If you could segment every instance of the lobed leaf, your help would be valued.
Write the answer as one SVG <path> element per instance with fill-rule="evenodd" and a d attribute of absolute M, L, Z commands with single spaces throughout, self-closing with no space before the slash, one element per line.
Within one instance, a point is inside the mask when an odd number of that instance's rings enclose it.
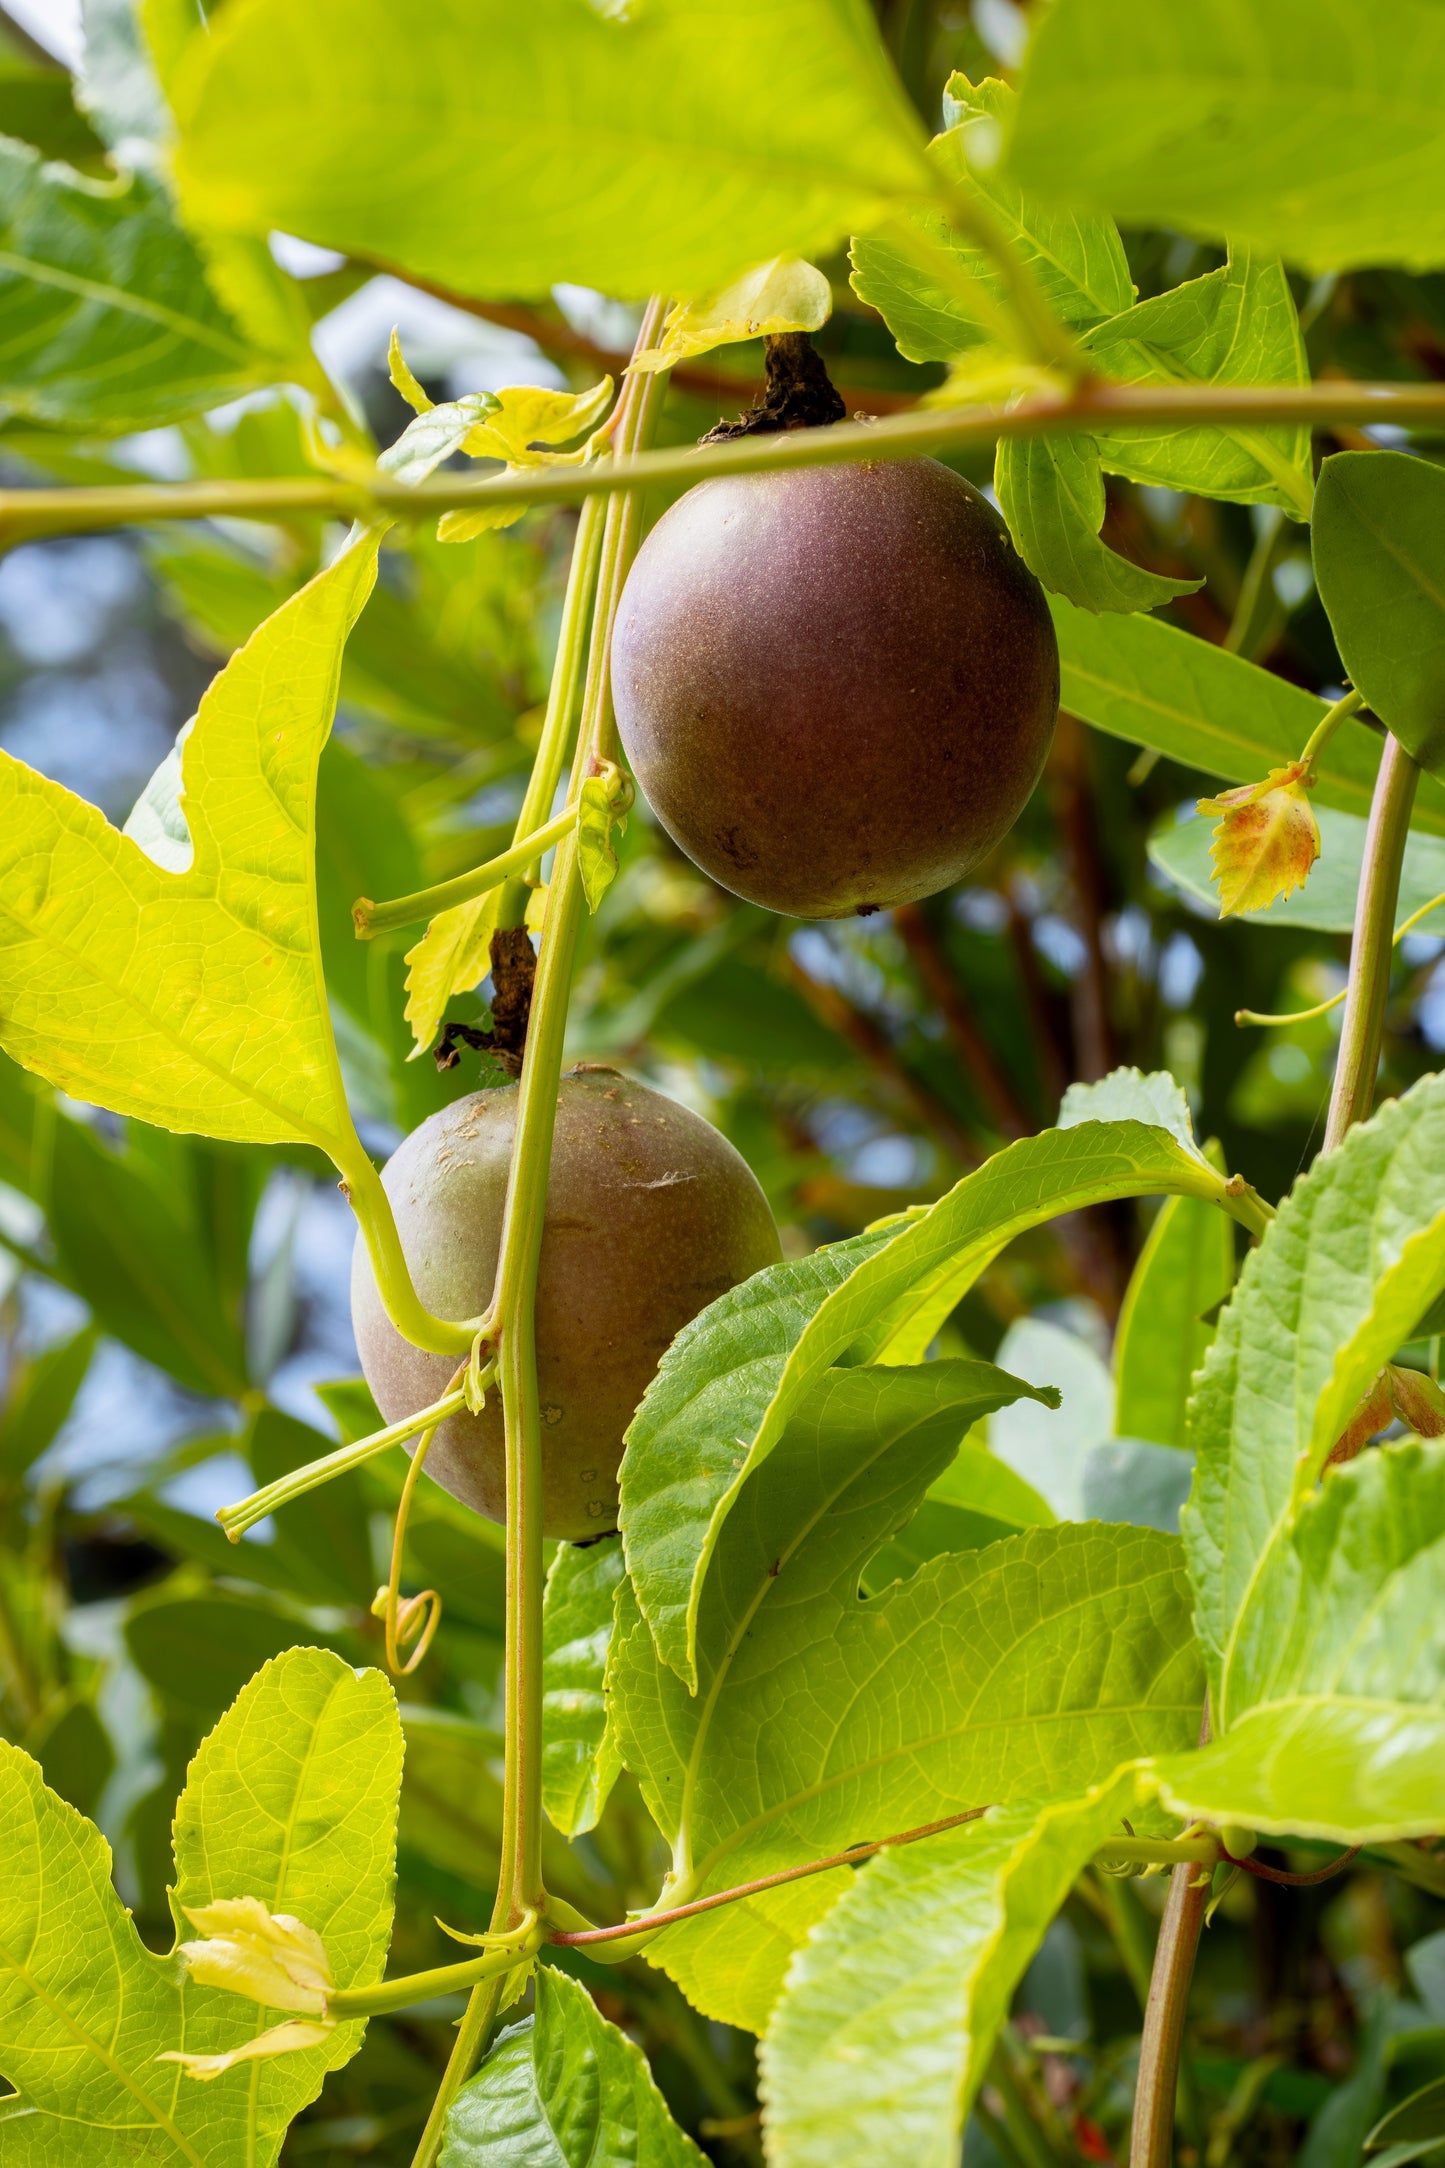
<path fill-rule="evenodd" d="M 1155 0 L 1061 0 L 1037 29 L 1026 64 L 1008 165 L 1020 184 L 1055 202 L 1115 216 L 1127 224 L 1168 226 L 1213 239 L 1231 239 L 1319 272 L 1369 263 L 1425 270 L 1445 260 L 1445 146 L 1437 121 L 1445 96 L 1445 22 L 1428 0 L 1385 0 L 1369 8 L 1350 0 L 1203 0 L 1186 10 Z"/>
<path fill-rule="evenodd" d="M 174 1957 L 147 1952 L 109 1881 L 109 1851 L 98 1832 L 43 1788 L 36 1765 L 17 1749 L 0 1743 L 0 1808 L 7 1858 L 7 1903 L 0 1950 L 0 2066 L 21 2095 L 6 2120 L 6 2159 L 40 2168 L 62 2157 L 90 2168 L 244 2159 L 264 2168 L 276 2160 L 288 2123 L 360 2043 L 360 2023 L 341 2024 L 324 2045 L 199 2085 L 156 2056 L 176 2048 L 207 2055 L 239 2047 L 265 2024 L 257 2005 L 187 1980 Z M 339 1983 L 351 1986 L 380 1976 L 390 1927 L 393 1835 L 402 1743 L 389 1687 L 378 1672 L 357 1674 L 325 1651 L 294 1649 L 249 1684 L 196 1756 L 176 1817 L 176 1906 L 200 1907 L 219 1897 L 251 1895 L 322 1934 Z"/>
<path fill-rule="evenodd" d="M 1226 781 L 1252 782 L 1263 763 L 1282 766 L 1298 758 L 1325 712 L 1324 703 L 1295 686 L 1205 640 L 1146 617 L 1096 616 L 1056 596 L 1049 598 L 1062 658 L 1062 705 L 1096 727 Z M 1335 736 L 1318 760 L 1314 796 L 1320 805 L 1367 817 L 1380 753 L 1379 739 L 1364 727 L 1348 722 Z M 1428 774 L 1421 779 L 1413 815 L 1414 827 L 1445 836 L 1445 789 Z"/>
<path fill-rule="evenodd" d="M 986 1264 L 1016 1235 L 1062 1213 L 1102 1199 L 1177 1192 L 1229 1205 L 1223 1181 L 1199 1154 L 1162 1131 L 1130 1120 L 1049 1131 L 1009 1146 L 919 1216 L 761 1273 L 708 1308 L 673 1342 L 630 1428 L 621 1473 L 621 1526 L 632 1585 L 663 1660 L 692 1684 L 698 1602 L 719 1533 L 748 1480 L 769 1454 L 805 1391 L 835 1362 L 914 1361 Z"/>
<path fill-rule="evenodd" d="M 186 871 L 166 870 L 87 802 L 0 753 L 0 1043 L 14 1058 L 78 1098 L 176 1130 L 253 1142 L 303 1140 L 334 1154 L 356 1148 L 332 1038 L 316 930 L 314 863 L 316 770 L 333 714 L 342 644 L 375 578 L 376 535 L 355 543 L 263 624 L 209 687 L 181 754 L 183 811 L 193 851 Z"/>
<path fill-rule="evenodd" d="M 501 2034 L 476 2076 L 462 2089 L 448 2114 L 439 2168 L 704 2168 L 705 2157 L 673 2120 L 638 2046 L 600 2014 L 586 1989 L 562 1972 L 544 1966 L 536 1974 L 536 2013 Z"/>
<path fill-rule="evenodd" d="M 262 234 L 277 226 L 474 294 L 545 295 L 558 280 L 582 281 L 619 296 L 714 294 L 749 267 L 780 253 L 812 256 L 933 186 L 921 135 L 862 0 L 659 0 L 635 14 L 552 0 L 519 11 L 500 0 L 447 0 L 404 22 L 383 0 L 319 0 L 300 14 L 285 0 L 261 0 L 224 18 L 186 57 L 177 174 L 188 215 L 225 230 Z"/>
<path fill-rule="evenodd" d="M 0 140 L 0 412 L 49 426 L 112 435 L 166 424 L 215 406 L 268 375 L 212 291 L 195 245 L 175 220 L 155 179 L 133 174 L 123 183 L 89 181 L 12 139 Z"/>
<path fill-rule="evenodd" d="M 1394 452 L 1357 452 L 1335 455 L 1322 465 L 1311 544 L 1318 589 L 1351 681 L 1415 759 L 1438 777 L 1445 772 L 1445 729 L 1440 688 L 1445 676 L 1445 475 L 1427 460 Z"/>
<path fill-rule="evenodd" d="M 619 1539 L 610 1537 L 586 1546 L 560 1544 L 548 1573 L 544 1599 L 542 1685 L 543 1717 L 542 1799 L 549 1819 L 564 1836 L 572 1837 L 595 1826 L 622 1765 L 608 1720 L 602 1692 L 617 1592 L 625 1571 Z"/>
<path fill-rule="evenodd" d="M 1275 1565 L 1336 1441 L 1367 1388 L 1445 1285 L 1445 1077 L 1428 1077 L 1354 1130 L 1297 1183 L 1259 1248 L 1250 1255 L 1208 1356 L 1190 1409 L 1189 1434 L 1196 1453 L 1195 1484 L 1183 1522 L 1217 1733 L 1226 1733 L 1253 1698 L 1247 1655 Z"/>
<path fill-rule="evenodd" d="M 994 1809 L 979 1823 L 879 1856 L 868 1864 L 795 1958 L 759 2055 L 769 2159 L 778 2168 L 831 2168 L 843 2158 L 867 2158 L 871 2168 L 955 2168 L 961 2133 L 1016 1985 L 1089 1855 L 1138 1807 L 1139 1783 L 1128 1770 L 1078 1795 L 1036 1805 Z"/>

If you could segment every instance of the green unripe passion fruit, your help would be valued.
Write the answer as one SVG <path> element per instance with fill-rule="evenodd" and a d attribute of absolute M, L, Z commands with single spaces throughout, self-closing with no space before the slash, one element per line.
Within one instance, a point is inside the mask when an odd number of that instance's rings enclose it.
<path fill-rule="evenodd" d="M 960 880 L 990 852 L 1015 821 L 1041 775 L 1059 707 L 1059 658 L 1051 617 L 1041 586 L 1016 553 L 1003 521 L 976 489 L 936 461 L 922 459 L 709 479 L 668 509 L 640 549 L 619 603 L 611 680 L 622 741 L 642 791 L 668 833 L 700 868 L 732 892 L 783 914 L 824 919 L 915 900 Z"/>
<path fill-rule="evenodd" d="M 712 1125 L 678 1103 L 609 1069 L 587 1066 L 561 1078 L 537 1286 L 536 1341 L 542 1429 L 544 1533 L 573 1541 L 614 1529 L 624 1434 L 662 1355 L 678 1331 L 714 1299 L 781 1256 L 777 1233 L 765 1196 L 743 1159 Z M 459 1320 L 483 1314 L 492 1298 L 517 1103 L 515 1086 L 478 1091 L 431 1116 L 400 1145 L 382 1175 L 417 1293 L 434 1315 Z M 399 1334 L 384 1311 L 364 1243 L 358 1241 L 352 1268 L 352 1317 L 364 1375 L 388 1424 L 442 1397 L 458 1359 L 416 1349 Z M 481 1415 L 456 1414 L 440 1426 L 427 1457 L 427 1471 L 456 1497 L 494 1521 L 506 1518 L 501 1394 L 494 1388 Z"/>

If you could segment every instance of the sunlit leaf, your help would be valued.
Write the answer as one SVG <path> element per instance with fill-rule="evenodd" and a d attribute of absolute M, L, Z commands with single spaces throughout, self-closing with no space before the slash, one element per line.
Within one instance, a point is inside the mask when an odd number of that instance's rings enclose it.
<path fill-rule="evenodd" d="M 305 1140 L 329 1151 L 355 1149 L 332 1038 L 314 930 L 314 794 L 316 766 L 334 708 L 342 642 L 375 577 L 375 537 L 355 544 L 265 623 L 211 685 L 183 751 L 183 808 L 194 850 L 188 871 L 166 872 L 90 804 L 0 753 L 0 1042 L 17 1060 L 83 1100 L 175 1129 L 247 1141 Z"/>
<path fill-rule="evenodd" d="M 1164 1201 L 1134 1268 L 1120 1313 L 1113 1355 L 1117 1390 L 1115 1424 L 1117 1435 L 1181 1448 L 1187 1444 L 1186 1410 L 1193 1378 L 1217 1329 L 1212 1317 L 1231 1290 L 1235 1274 L 1234 1232 L 1222 1215 L 1197 1200 L 1183 1197 Z"/>
<path fill-rule="evenodd" d="M 770 2158 L 780 2168 L 833 2168 L 844 2157 L 866 2158 L 873 2168 L 949 2168 L 958 2158 L 961 2131 L 1018 1981 L 1083 1864 L 1137 1807 L 1138 1782 L 1129 1773 L 1049 1805 L 997 1808 L 978 1823 L 881 1856 L 867 1865 L 797 1958 L 759 2055 Z"/>
<path fill-rule="evenodd" d="M 1113 215 L 1130 225 L 1165 225 L 1217 240 L 1229 237 L 1319 272 L 1362 264 L 1399 264 L 1422 271 L 1445 260 L 1445 147 L 1437 121 L 1445 96 L 1445 22 L 1428 0 L 1383 0 L 1369 7 L 1337 0 L 1206 0 L 1185 9 L 1157 0 L 1061 0 L 1038 25 L 1026 66 L 1009 163 L 1021 184 L 1056 202 Z"/>
<path fill-rule="evenodd" d="M 35 1763 L 13 1746 L 0 1745 L 0 1807 L 7 1865 L 7 1902 L 0 1951 L 0 2069 L 19 2091 L 24 2117 L 7 2125 L 17 2161 L 74 2158 L 77 2125 L 85 2128 L 85 2168 L 118 2168 L 142 2158 L 196 2162 L 240 2158 L 271 2168 L 290 2120 L 360 2043 L 361 2024 L 340 2024 L 319 2046 L 199 2085 L 156 2057 L 170 2051 L 226 2055 L 264 2029 L 254 2002 L 185 1980 L 174 1958 L 146 1951 L 110 1882 L 110 1852 L 97 1831 L 43 1788 Z M 401 1741 L 390 1690 L 378 1672 L 356 1674 L 328 1653 L 297 1649 L 260 1673 L 201 1747 L 175 1815 L 176 1905 L 182 1911 L 243 1894 L 296 1917 L 323 1937 L 339 1983 L 349 1986 L 380 1977 L 390 1926 L 393 1846 Z"/>
<path fill-rule="evenodd" d="M 299 20 L 288 0 L 266 0 L 217 18 L 202 51 L 187 56 L 178 175 L 188 213 L 205 223 L 262 235 L 272 227 L 395 264 L 467 293 L 540 295 L 567 279 L 627 297 L 716 293 L 750 266 L 781 253 L 813 256 L 932 186 L 920 128 L 891 73 L 871 14 L 856 0 L 660 0 L 620 17 L 572 0 L 543 0 L 521 12 L 499 0 L 445 0 L 404 21 L 380 0 L 319 0 Z"/>
<path fill-rule="evenodd" d="M 676 305 L 666 316 L 661 343 L 633 357 L 632 369 L 645 372 L 669 368 L 691 356 L 728 344 L 767 335 L 819 329 L 831 313 L 832 297 L 828 280 L 815 266 L 795 257 L 776 257 L 750 271 L 717 294 Z"/>
<path fill-rule="evenodd" d="M 622 1765 L 604 1706 L 603 1687 L 617 1589 L 625 1571 L 618 1538 L 608 1538 L 586 1546 L 560 1545 L 548 1574 L 543 1613 L 543 1802 L 549 1818 L 562 1834 L 571 1837 L 595 1826 Z"/>
<path fill-rule="evenodd" d="M 765 1271 L 711 1305 L 674 1341 L 630 1428 L 621 1474 L 621 1522 L 632 1584 L 664 1660 L 690 1679 L 697 1605 L 714 1545 L 737 1498 L 770 1453 L 803 1392 L 846 1352 L 853 1360 L 913 1362 L 986 1264 L 1016 1235 L 1057 1215 L 1111 1197 L 1181 1192 L 1223 1202 L 1224 1182 L 1199 1154 L 1163 1131 L 1140 1123 L 1087 1121 L 1008 1146 L 920 1217 Z"/>
<path fill-rule="evenodd" d="M 1310 784 L 1306 764 L 1297 761 L 1273 770 L 1260 782 L 1244 785 L 1198 802 L 1197 811 L 1221 816 L 1213 830 L 1211 859 L 1221 915 L 1262 910 L 1303 886 L 1320 852 L 1320 831 L 1309 796 Z"/>
<path fill-rule="evenodd" d="M 1440 1621 L 1445 1603 L 1445 1447 L 1414 1441 L 1381 1447 L 1328 1472 L 1320 1489 L 1303 1497 L 1289 1528 L 1264 1553 L 1236 1621 L 1221 1678 L 1219 1702 L 1228 1725 L 1223 1737 L 1197 1755 L 1172 1757 L 1159 1766 L 1160 1781 L 1179 1812 L 1270 1830 L 1320 1836 L 1351 1845 L 1437 1831 L 1445 1812 L 1445 1672 L 1439 1653 Z"/>

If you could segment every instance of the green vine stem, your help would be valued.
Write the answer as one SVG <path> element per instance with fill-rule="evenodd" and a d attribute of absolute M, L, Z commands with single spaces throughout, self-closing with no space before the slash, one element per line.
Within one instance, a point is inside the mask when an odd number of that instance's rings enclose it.
<path fill-rule="evenodd" d="M 1094 432 L 1107 427 L 1264 424 L 1434 425 L 1445 422 L 1445 384 L 1327 383 L 1294 386 L 1128 386 L 1087 377 L 1071 390 L 1003 404 L 909 411 L 880 419 L 643 454 L 635 469 L 636 486 L 685 486 L 714 475 L 771 472 L 798 466 L 889 460 L 993 445 L 996 440 Z M 45 536 L 176 518 L 242 517 L 268 521 L 300 513 L 343 519 L 426 519 L 448 509 L 576 503 L 607 493 L 616 483 L 612 462 L 598 459 L 583 466 L 476 478 L 445 475 L 407 486 L 377 471 L 362 483 L 328 476 L 0 491 L 0 547 Z"/>
<path fill-rule="evenodd" d="M 481 1319 L 454 1322 L 435 1317 L 420 1301 L 412 1282 L 390 1203 L 378 1173 L 358 1138 L 353 1135 L 345 1157 L 337 1155 L 336 1162 L 367 1248 L 379 1292 L 390 1320 L 411 1344 L 431 1352 L 461 1356 L 469 1353 Z"/>
<path fill-rule="evenodd" d="M 505 852 L 466 873 L 417 892 L 378 903 L 362 897 L 353 905 L 352 917 L 358 939 L 364 939 L 431 919 L 434 915 L 502 886 L 511 876 L 523 874 L 532 863 L 560 841 L 576 821 L 578 807 L 570 803 L 557 817 L 538 829 L 525 831 Z"/>
<path fill-rule="evenodd" d="M 338 2019 L 383 2014 L 496 1979 L 499 1987 L 503 1976 L 528 1960 L 542 1944 L 545 1930 L 535 1918 L 513 1937 L 502 1939 L 478 1957 L 363 1988 L 330 1991 L 327 1996 L 327 2015 Z"/>
<path fill-rule="evenodd" d="M 541 1865 L 541 1702 L 543 1563 L 541 1516 L 541 1430 L 535 1347 L 535 1293 L 570 988 L 583 905 L 575 829 L 559 843 L 548 898 L 518 1097 L 516 1124 L 493 1305 L 505 1428 L 507 1576 L 503 1828 L 494 1927 L 502 1931 L 544 1905 Z M 641 526 L 640 500 L 632 490 L 617 491 L 617 462 L 631 461 L 651 432 L 665 384 L 664 374 L 629 376 L 620 404 L 602 541 L 586 683 L 574 770 L 574 786 L 610 747 L 609 668 L 612 621 Z M 473 1994 L 412 2167 L 431 2168 L 444 2132 L 446 2110 L 482 2050 L 502 1988 L 484 1979 Z M 642 321 L 638 348 L 656 341 L 665 305 L 654 299 Z"/>
<path fill-rule="evenodd" d="M 1370 1114 L 1383 1034 L 1384 1011 L 1388 991 L 1401 869 L 1419 772 L 1418 764 L 1392 734 L 1385 741 L 1371 806 L 1357 904 L 1344 1018 L 1323 1148 L 1326 1153 L 1338 1145 L 1350 1127 Z"/>
<path fill-rule="evenodd" d="M 1344 722 L 1363 708 L 1365 703 L 1362 695 L 1352 689 L 1328 709 L 1311 735 L 1301 755 L 1301 766 L 1305 772 L 1304 779 L 1308 787 L 1314 783 L 1314 771 L 1319 757 Z"/>
<path fill-rule="evenodd" d="M 293 1470 L 234 1504 L 217 1510 L 216 1517 L 232 1542 L 237 1542 L 246 1531 L 289 1502 L 427 1429 L 432 1429 L 465 1404 L 465 1387 L 457 1382 L 438 1401 L 407 1418 Z"/>

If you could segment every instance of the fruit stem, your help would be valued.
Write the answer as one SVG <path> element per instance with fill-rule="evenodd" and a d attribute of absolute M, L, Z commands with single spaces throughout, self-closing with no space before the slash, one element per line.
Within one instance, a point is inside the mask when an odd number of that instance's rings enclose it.
<path fill-rule="evenodd" d="M 551 809 L 575 723 L 587 651 L 591 608 L 601 554 L 608 500 L 598 496 L 584 503 L 577 527 L 545 717 L 531 773 L 517 819 L 516 838 L 540 826 Z M 499 928 L 524 926 L 531 891 L 526 879 L 509 879 L 498 905 Z M 625 386 L 616 425 L 622 427 Z"/>
<path fill-rule="evenodd" d="M 522 1071 L 493 1306 L 504 1417 L 507 1501 L 503 1838 L 492 1927 L 503 1931 L 546 1906 L 541 1867 L 542 1609 L 544 1591 L 541 1432 L 535 1344 L 535 1297 L 570 988 L 583 904 L 575 825 L 559 843 L 548 898 Z M 581 724 L 573 767 L 574 787 L 614 750 L 609 681 L 612 622 L 641 527 L 641 497 L 629 488 L 608 497 L 603 524 Z M 483 1978 L 474 1990 L 412 2167 L 431 2168 L 443 2139 L 447 2110 L 483 2048 L 501 1993 L 500 1982 Z M 632 457 L 650 437 L 667 380 L 661 372 L 629 377 L 622 393 L 614 438 L 617 461 Z M 551 703 L 537 765 L 561 760 L 572 694 Z M 656 342 L 666 302 L 657 296 L 644 314 L 636 351 Z M 574 672 L 581 656 L 580 633 L 573 633 L 558 658 L 559 675 Z"/>
<path fill-rule="evenodd" d="M 537 830 L 523 831 L 507 850 L 482 865 L 452 879 L 398 898 L 379 903 L 361 897 L 351 908 L 357 939 L 369 940 L 375 935 L 431 919 L 437 914 L 503 885 L 513 876 L 522 873 L 547 850 L 558 844 L 577 818 L 577 805 L 569 803 L 556 817 Z"/>
<path fill-rule="evenodd" d="M 1386 738 L 1370 811 L 1357 903 L 1345 1010 L 1323 1151 L 1333 1150 L 1354 1123 L 1368 1117 L 1372 1106 L 1383 1032 L 1401 870 L 1419 772 L 1418 764 L 1392 734 Z"/>
<path fill-rule="evenodd" d="M 238 1542 L 245 1531 L 285 1504 L 425 1430 L 430 1430 L 464 1405 L 464 1386 L 455 1382 L 437 1402 L 407 1418 L 293 1470 L 235 1504 L 219 1509 L 215 1516 L 232 1542 Z"/>

